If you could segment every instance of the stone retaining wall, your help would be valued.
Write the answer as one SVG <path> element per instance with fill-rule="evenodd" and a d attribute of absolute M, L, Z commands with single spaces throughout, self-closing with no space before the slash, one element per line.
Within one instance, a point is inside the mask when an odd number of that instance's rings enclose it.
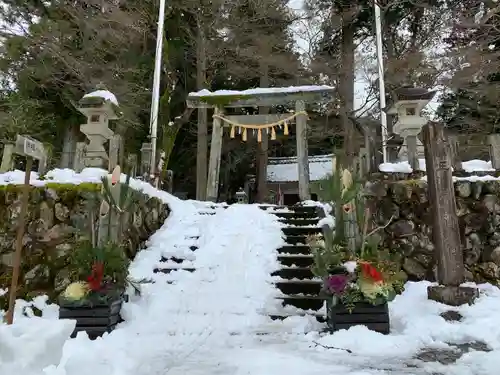
<path fill-rule="evenodd" d="M 90 237 L 91 231 L 91 211 L 98 213 L 100 204 L 98 194 L 101 190 L 101 184 L 85 183 L 76 185 L 55 183 L 40 187 L 31 187 L 26 231 L 23 241 L 23 260 L 20 279 L 20 289 L 18 294 L 20 298 L 30 298 L 35 295 L 43 293 L 53 297 L 65 288 L 69 280 L 65 272 L 65 266 L 68 254 L 81 242 Z M 138 191 L 134 196 L 130 211 L 127 215 L 125 232 L 123 238 L 128 257 L 133 258 L 143 244 L 164 222 L 168 214 L 168 207 L 157 199 L 148 197 Z M 23 186 L 17 185 L 0 186 L 0 255 L 0 290 L 10 287 L 11 270 L 14 254 L 16 231 L 21 204 L 19 191 Z M 6 298 L 0 298 L 0 309 L 5 308 Z"/>
<path fill-rule="evenodd" d="M 434 247 L 432 241 L 431 221 L 426 181 L 419 179 L 396 181 L 392 177 L 375 180 L 368 183 L 367 190 L 375 221 L 378 226 L 388 226 L 378 232 L 383 245 L 403 255 L 402 266 L 411 280 L 435 280 L 435 270 Z M 454 183 L 460 228 L 466 266 L 466 279 L 472 281 L 497 283 L 500 278 L 500 180 L 479 181 L 459 180 Z"/>

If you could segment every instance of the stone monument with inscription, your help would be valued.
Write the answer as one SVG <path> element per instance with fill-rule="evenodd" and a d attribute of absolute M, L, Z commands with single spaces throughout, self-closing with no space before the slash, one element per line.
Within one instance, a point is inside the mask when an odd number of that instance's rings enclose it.
<path fill-rule="evenodd" d="M 87 117 L 87 123 L 80 126 L 80 131 L 85 134 L 89 142 L 85 144 L 84 161 L 83 163 L 85 167 L 91 167 L 106 168 L 109 158 L 104 144 L 113 137 L 114 133 L 109 127 L 109 121 L 119 119 L 120 114 L 117 98 L 102 86 L 95 91 L 85 95 L 78 103 L 78 110 Z"/>

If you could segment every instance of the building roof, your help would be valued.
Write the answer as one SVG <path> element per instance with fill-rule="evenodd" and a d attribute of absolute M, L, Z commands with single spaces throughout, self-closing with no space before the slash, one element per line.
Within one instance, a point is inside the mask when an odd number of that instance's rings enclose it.
<path fill-rule="evenodd" d="M 298 182 L 298 172 L 297 157 L 270 157 L 267 169 L 267 182 Z M 318 181 L 332 173 L 332 160 L 333 154 L 327 155 L 309 156 L 309 163 L 310 181 Z"/>

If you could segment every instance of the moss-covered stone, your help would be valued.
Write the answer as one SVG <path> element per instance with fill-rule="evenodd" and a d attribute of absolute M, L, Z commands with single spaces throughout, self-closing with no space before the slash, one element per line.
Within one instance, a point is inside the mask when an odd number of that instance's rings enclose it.
<path fill-rule="evenodd" d="M 31 297 L 42 293 L 54 298 L 70 282 L 65 271 L 69 252 L 91 236 L 92 226 L 96 226 L 100 203 L 101 184 L 85 183 L 79 185 L 54 183 L 48 183 L 44 186 L 29 188 L 29 203 L 27 223 L 23 243 L 23 257 L 19 283 L 18 298 Z M 132 208 L 128 214 L 122 238 L 127 250 L 127 255 L 133 259 L 144 242 L 162 225 L 168 214 L 168 207 L 157 199 L 147 197 L 138 191 L 133 197 Z M 23 185 L 2 185 L 0 189 L 0 213 L 3 219 L 0 223 L 0 289 L 9 288 L 10 284 L 17 226 L 20 210 Z M 0 296 L 0 309 L 5 308 L 8 299 Z M 95 213 L 93 223 L 91 212 Z"/>

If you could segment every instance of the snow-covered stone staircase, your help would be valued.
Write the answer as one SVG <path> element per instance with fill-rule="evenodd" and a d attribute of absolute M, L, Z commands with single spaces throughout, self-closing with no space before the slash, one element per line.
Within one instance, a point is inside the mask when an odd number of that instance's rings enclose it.
<path fill-rule="evenodd" d="M 176 256 L 162 257 L 158 266 L 154 269 L 154 273 L 160 272 L 166 274 L 170 274 L 173 272 L 183 271 L 190 272 L 194 272 L 193 262 L 195 258 L 194 252 L 199 249 L 198 245 L 199 233 L 193 233 L 193 235 L 185 237 L 183 246 L 184 250 L 190 249 L 188 250 L 194 253 L 190 254 L 185 250 L 183 256 Z M 208 206 L 202 209 L 198 213 L 199 219 L 202 220 L 208 216 L 211 216 L 216 214 L 217 209 L 226 208 L 226 207 Z"/>
<path fill-rule="evenodd" d="M 280 297 L 284 311 L 270 317 L 274 319 L 283 319 L 289 316 L 300 315 L 312 315 L 322 322 L 325 318 L 325 313 L 323 312 L 324 300 L 320 295 L 322 281 L 314 276 L 311 270 L 313 262 L 313 256 L 310 248 L 307 244 L 307 236 L 317 234 L 322 235 L 322 230 L 318 224 L 320 219 L 317 214 L 317 208 L 313 206 L 293 206 L 283 209 L 275 208 L 267 211 L 279 217 L 281 222 L 285 224 L 282 230 L 286 237 L 286 245 L 278 249 L 278 258 L 281 268 L 272 274 L 277 277 L 276 286 L 281 292 Z"/>

